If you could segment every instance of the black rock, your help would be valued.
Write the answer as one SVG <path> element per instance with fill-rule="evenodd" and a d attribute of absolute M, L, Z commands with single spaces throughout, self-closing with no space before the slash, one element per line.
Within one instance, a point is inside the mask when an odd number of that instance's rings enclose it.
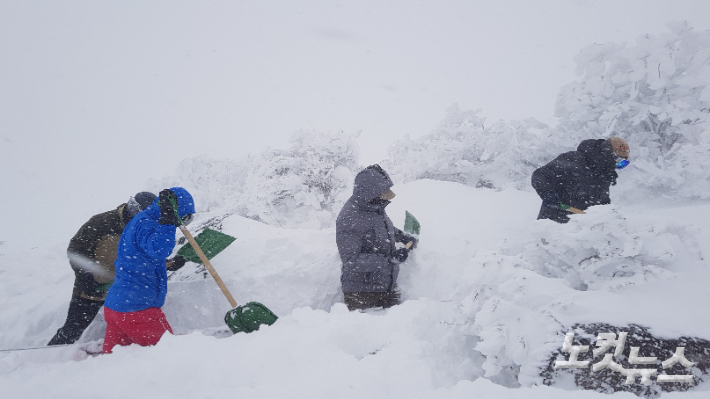
<path fill-rule="evenodd" d="M 646 327 L 635 325 L 619 327 L 601 323 L 583 324 L 576 324 L 566 331 L 561 331 L 560 349 L 552 353 L 548 365 L 541 370 L 540 374 L 545 385 L 564 387 L 566 381 L 573 380 L 575 385 L 582 388 L 608 394 L 621 391 L 630 392 L 642 397 L 655 398 L 663 392 L 678 391 L 688 391 L 708 378 L 708 369 L 710 369 L 710 341 L 692 337 L 680 337 L 676 339 L 662 339 L 653 336 Z M 632 384 L 625 384 L 626 376 L 607 368 L 594 373 L 592 365 L 603 360 L 603 353 L 593 358 L 592 351 L 596 348 L 597 336 L 601 333 L 615 333 L 618 339 L 620 332 L 628 332 L 622 355 L 612 358 L 625 369 L 656 369 L 658 373 L 649 386 L 641 384 L 639 378 Z M 573 345 L 589 345 L 589 351 L 578 355 L 578 360 L 590 362 L 588 368 L 555 368 L 555 362 L 569 360 L 570 353 L 562 353 L 562 345 L 564 337 L 567 332 L 575 332 Z M 677 347 L 685 347 L 685 359 L 695 363 L 691 368 L 686 368 L 678 363 L 664 370 L 660 362 L 673 357 Z M 633 365 L 628 362 L 631 347 L 640 347 L 639 357 L 657 357 L 656 365 Z M 662 374 L 673 375 L 694 375 L 691 383 L 660 383 L 656 381 L 657 376 Z M 606 353 L 614 353 L 615 348 L 611 347 Z"/>

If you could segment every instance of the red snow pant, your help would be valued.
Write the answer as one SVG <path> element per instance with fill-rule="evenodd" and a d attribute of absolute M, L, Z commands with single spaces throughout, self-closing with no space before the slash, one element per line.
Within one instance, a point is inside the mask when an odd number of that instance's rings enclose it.
<path fill-rule="evenodd" d="M 126 346 L 134 343 L 143 346 L 149 346 L 157 344 L 157 343 L 166 331 L 173 333 L 172 329 L 167 320 L 164 314 L 160 309 L 153 307 L 144 310 L 133 312 L 116 312 L 104 306 L 104 316 L 107 326 L 103 348 L 103 353 L 112 353 L 113 347 L 117 345 Z"/>

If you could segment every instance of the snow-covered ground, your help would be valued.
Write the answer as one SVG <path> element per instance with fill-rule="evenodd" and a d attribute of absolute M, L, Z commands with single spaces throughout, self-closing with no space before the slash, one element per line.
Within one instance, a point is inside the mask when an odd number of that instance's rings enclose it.
<path fill-rule="evenodd" d="M 212 262 L 239 303 L 259 300 L 281 317 L 275 324 L 252 334 L 224 335 L 223 316 L 231 307 L 209 276 L 204 278 L 191 263 L 171 278 L 165 311 L 177 334 L 165 336 L 156 347 L 118 347 L 112 355 L 89 357 L 74 346 L 0 353 L 0 396 L 29 398 L 222 397 L 274 398 L 278 397 L 549 398 L 571 397 L 568 390 L 540 385 L 539 368 L 546 364 L 552 351 L 561 348 L 565 330 L 574 323 L 603 322 L 621 326 L 634 323 L 650 327 L 653 335 L 671 338 L 684 335 L 710 339 L 710 318 L 700 310 L 710 302 L 710 270 L 704 255 L 710 251 L 710 204 L 612 206 L 599 207 L 565 225 L 535 220 L 540 202 L 534 193 L 512 189 L 492 190 L 433 180 L 421 180 L 393 187 L 398 196 L 387 209 L 396 226 L 402 226 L 406 209 L 417 216 L 422 225 L 420 246 L 403 266 L 400 281 L 405 303 L 387 310 L 347 312 L 339 288 L 339 262 L 333 229 L 305 230 L 277 228 L 235 215 L 222 221 L 222 230 L 238 239 Z M 29 249 L 10 242 L 0 245 L 0 326 L 0 348 L 43 346 L 65 319 L 73 281 L 63 242 Z M 710 394 L 707 382 L 686 393 L 663 394 L 663 397 L 706 398 Z M 81 339 L 91 341 L 103 337 L 101 314 Z M 575 390 L 574 398 L 605 397 L 596 392 Z M 581 281 L 588 285 L 586 292 L 573 288 Z M 200 215 L 195 225 L 217 214 Z M 631 393 L 616 393 L 614 397 L 633 398 Z M 576 273 L 566 266 L 577 264 Z"/>
<path fill-rule="evenodd" d="M 326 2 L 277 0 L 269 2 L 0 2 L 0 188 L 0 301 L 0 398 L 356 398 L 602 398 L 600 393 L 580 390 L 566 380 L 554 387 L 542 385 L 541 373 L 573 324 L 646 325 L 655 337 L 671 339 L 683 336 L 710 339 L 708 254 L 710 250 L 709 152 L 710 56 L 710 1 L 694 0 L 404 1 Z M 120 347 L 111 355 L 91 357 L 75 346 L 44 348 L 66 316 L 74 278 L 65 255 L 70 236 L 92 215 L 111 209 L 139 190 L 155 191 L 178 184 L 194 193 L 200 213 L 192 228 L 221 219 L 220 229 L 238 239 L 212 262 L 239 303 L 261 301 L 281 317 L 275 324 L 252 334 L 231 335 L 222 319 L 231 307 L 209 275 L 193 263 L 171 275 L 165 312 L 175 331 L 153 347 Z M 360 167 L 380 161 L 398 183 L 388 213 L 399 228 L 408 209 L 423 223 L 420 246 L 403 266 L 399 282 L 405 302 L 388 310 L 346 311 L 339 286 L 340 266 L 332 223 Z M 585 139 L 613 134 L 630 140 L 633 161 L 612 189 L 613 205 L 593 208 L 565 225 L 535 220 L 540 201 L 529 186 L 530 172 Z M 96 346 L 105 331 L 101 312 L 80 341 Z M 663 398 L 708 398 L 710 383 L 705 382 L 688 392 L 663 394 Z"/>

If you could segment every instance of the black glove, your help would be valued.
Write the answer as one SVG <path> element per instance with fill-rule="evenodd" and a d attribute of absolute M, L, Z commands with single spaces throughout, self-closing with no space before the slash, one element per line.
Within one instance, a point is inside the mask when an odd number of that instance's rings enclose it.
<path fill-rule="evenodd" d="M 174 192 L 168 189 L 160 191 L 159 196 L 160 215 L 159 224 L 166 224 L 170 225 L 179 226 L 181 222 L 171 200 L 177 205 L 177 197 Z"/>
<path fill-rule="evenodd" d="M 171 265 L 167 267 L 168 272 L 169 271 L 176 271 L 183 267 L 185 265 L 187 261 L 184 257 L 177 255 L 173 259 L 166 261 Z"/>
<path fill-rule="evenodd" d="M 400 263 L 405 262 L 407 258 L 409 253 L 409 249 L 405 248 L 401 248 L 396 250 L 395 250 L 392 257 L 392 261 L 396 263 Z"/>

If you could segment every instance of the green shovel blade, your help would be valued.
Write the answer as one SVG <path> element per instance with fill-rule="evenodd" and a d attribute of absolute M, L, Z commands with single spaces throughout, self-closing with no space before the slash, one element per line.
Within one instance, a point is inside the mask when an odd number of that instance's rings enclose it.
<path fill-rule="evenodd" d="M 225 322 L 233 333 L 245 332 L 248 333 L 258 330 L 261 325 L 272 325 L 278 318 L 274 313 L 261 303 L 255 302 L 249 302 L 246 304 L 235 308 L 229 311 L 225 316 Z"/>
<path fill-rule="evenodd" d="M 420 224 L 418 220 L 409 212 L 405 210 L 405 215 L 404 232 L 418 236 L 420 233 Z"/>
<path fill-rule="evenodd" d="M 236 238 L 212 229 L 207 228 L 194 238 L 208 259 L 211 259 L 230 245 Z M 184 257 L 188 261 L 201 264 L 202 262 L 197 254 L 190 244 L 186 244 L 178 250 L 177 255 Z"/>

